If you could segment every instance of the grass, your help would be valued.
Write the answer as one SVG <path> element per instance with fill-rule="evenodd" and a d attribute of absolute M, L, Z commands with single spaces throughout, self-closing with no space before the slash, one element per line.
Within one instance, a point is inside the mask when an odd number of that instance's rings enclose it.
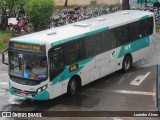
<path fill-rule="evenodd" d="M 10 39 L 11 37 L 11 35 L 9 31 L 1 31 L 0 29 L 0 52 L 1 52 L 8 47 L 8 43 L 5 43 L 4 40 L 6 39 Z"/>
<path fill-rule="evenodd" d="M 60 10 L 65 8 L 64 5 L 56 5 L 54 8 L 54 10 L 60 9 Z M 67 8 L 73 8 L 77 6 L 78 5 L 68 5 Z"/>
<path fill-rule="evenodd" d="M 159 32 L 160 30 L 160 25 L 156 25 L 156 31 Z"/>

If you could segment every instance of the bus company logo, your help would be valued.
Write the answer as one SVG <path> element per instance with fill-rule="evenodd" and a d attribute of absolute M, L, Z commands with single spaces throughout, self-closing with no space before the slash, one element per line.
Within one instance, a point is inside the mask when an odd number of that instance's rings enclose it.
<path fill-rule="evenodd" d="M 11 114 L 11 112 L 2 112 L 2 117 L 12 117 Z"/>
<path fill-rule="evenodd" d="M 125 51 L 127 51 L 131 49 L 131 45 L 127 45 L 126 47 L 125 45 Z"/>
<path fill-rule="evenodd" d="M 114 50 L 111 54 L 111 58 L 114 59 L 116 58 L 117 54 L 116 50 Z"/>

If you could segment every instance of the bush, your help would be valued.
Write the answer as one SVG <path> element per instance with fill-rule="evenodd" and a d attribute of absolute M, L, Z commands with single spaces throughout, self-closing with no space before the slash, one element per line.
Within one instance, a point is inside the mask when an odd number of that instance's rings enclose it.
<path fill-rule="evenodd" d="M 54 4 L 53 0 L 28 0 L 25 7 L 27 15 L 30 17 L 33 24 L 33 26 L 35 29 L 36 31 L 37 29 L 37 27 L 46 26 L 47 26 L 47 25 L 50 21 L 51 16 L 52 16 L 54 5 Z"/>

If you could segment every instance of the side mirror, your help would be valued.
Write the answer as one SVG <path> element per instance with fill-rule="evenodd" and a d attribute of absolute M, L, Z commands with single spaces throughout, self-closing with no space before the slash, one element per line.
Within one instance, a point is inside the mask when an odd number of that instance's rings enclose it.
<path fill-rule="evenodd" d="M 7 65 L 9 64 L 5 62 L 5 52 L 8 51 L 8 48 L 6 49 L 2 52 L 2 63 L 6 65 Z"/>

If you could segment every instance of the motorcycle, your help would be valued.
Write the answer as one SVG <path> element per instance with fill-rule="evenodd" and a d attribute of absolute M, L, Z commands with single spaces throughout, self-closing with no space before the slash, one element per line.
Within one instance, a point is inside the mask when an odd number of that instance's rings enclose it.
<path fill-rule="evenodd" d="M 10 27 L 10 30 L 12 34 L 12 36 L 16 37 L 20 35 L 20 33 L 24 32 L 24 31 L 28 33 L 30 33 L 32 31 L 32 27 L 33 26 L 29 25 L 29 21 L 23 18 L 17 23 L 17 24 Z"/>

